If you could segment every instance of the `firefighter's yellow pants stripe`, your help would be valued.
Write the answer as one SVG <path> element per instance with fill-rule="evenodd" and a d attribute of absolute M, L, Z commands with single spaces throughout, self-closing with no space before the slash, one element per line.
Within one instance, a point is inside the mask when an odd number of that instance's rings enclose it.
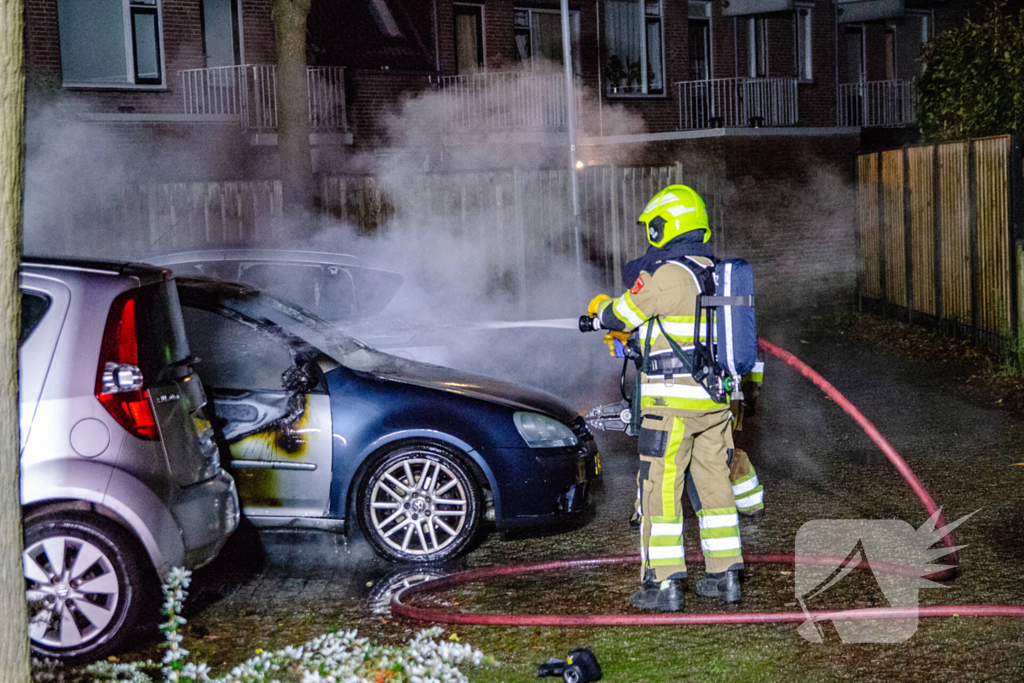
<path fill-rule="evenodd" d="M 676 496 L 677 456 L 684 437 L 685 427 L 683 420 L 673 417 L 673 423 L 665 455 L 664 468 L 664 475 L 662 479 L 662 511 L 675 510 L 679 504 Z"/>
<path fill-rule="evenodd" d="M 701 548 L 705 555 L 711 557 L 741 557 L 741 542 L 738 521 L 737 510 L 734 506 L 729 508 L 703 509 L 697 514 L 700 528 Z"/>
<path fill-rule="evenodd" d="M 752 464 L 749 464 L 750 470 L 748 474 L 732 483 L 732 487 L 736 502 L 737 507 L 740 511 L 748 513 L 756 511 L 763 508 L 763 486 L 759 484 L 758 478 Z"/>

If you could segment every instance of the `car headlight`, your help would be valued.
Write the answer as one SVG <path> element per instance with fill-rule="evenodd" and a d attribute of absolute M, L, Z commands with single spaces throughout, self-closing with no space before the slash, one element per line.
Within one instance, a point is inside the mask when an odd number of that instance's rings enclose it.
<path fill-rule="evenodd" d="M 531 448 L 552 448 L 576 446 L 579 441 L 568 426 L 552 418 L 540 414 L 528 412 L 515 412 L 512 418 L 521 436 Z"/>

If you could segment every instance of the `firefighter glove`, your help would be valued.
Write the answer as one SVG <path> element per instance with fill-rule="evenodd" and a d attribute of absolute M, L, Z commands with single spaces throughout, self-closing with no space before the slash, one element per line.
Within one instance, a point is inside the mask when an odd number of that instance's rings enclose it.
<path fill-rule="evenodd" d="M 610 296 L 603 294 L 599 294 L 590 301 L 588 305 L 587 312 L 588 316 L 592 318 L 597 317 L 600 305 L 605 301 L 610 300 Z"/>
<path fill-rule="evenodd" d="M 625 357 L 625 353 L 624 348 L 629 335 L 628 333 L 619 331 L 609 331 L 604 337 L 604 341 L 608 347 L 611 356 L 620 358 Z"/>

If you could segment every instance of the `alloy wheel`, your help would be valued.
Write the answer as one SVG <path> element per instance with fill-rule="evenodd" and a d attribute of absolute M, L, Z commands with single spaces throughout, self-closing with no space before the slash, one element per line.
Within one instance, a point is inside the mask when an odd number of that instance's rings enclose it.
<path fill-rule="evenodd" d="M 425 556 L 439 553 L 458 541 L 463 530 L 470 521 L 470 502 L 464 475 L 446 463 L 433 458 L 411 457 L 396 461 L 376 473 L 370 485 L 369 515 L 373 530 L 381 542 L 404 555 Z"/>
<path fill-rule="evenodd" d="M 31 639 L 48 647 L 69 648 L 79 646 L 97 637 L 114 620 L 121 591 L 121 586 L 111 560 L 103 550 L 86 540 L 70 536 L 54 535 L 32 543 L 23 551 L 23 567 L 30 618 L 28 630 Z"/>

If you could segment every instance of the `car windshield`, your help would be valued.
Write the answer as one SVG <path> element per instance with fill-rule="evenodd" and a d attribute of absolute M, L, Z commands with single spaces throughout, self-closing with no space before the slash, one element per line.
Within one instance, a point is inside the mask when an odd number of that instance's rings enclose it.
<path fill-rule="evenodd" d="M 255 320 L 267 320 L 324 352 L 349 369 L 372 374 L 398 371 L 410 365 L 409 361 L 376 350 L 355 338 L 343 333 L 339 328 L 298 306 L 264 293 L 259 293 L 254 296 L 233 298 L 230 308 Z"/>

